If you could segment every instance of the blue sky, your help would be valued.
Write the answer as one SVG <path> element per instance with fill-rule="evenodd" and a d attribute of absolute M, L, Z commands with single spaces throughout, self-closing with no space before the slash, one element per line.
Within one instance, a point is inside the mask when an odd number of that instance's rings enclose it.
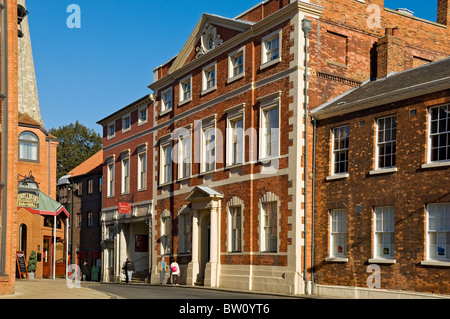
<path fill-rule="evenodd" d="M 57 128 L 77 121 L 98 132 L 102 129 L 96 122 L 101 119 L 147 94 L 152 93 L 147 86 L 152 83 L 152 73 L 153 69 L 175 56 L 179 52 L 203 13 L 210 13 L 232 18 L 261 2 L 263 0 L 233 0 L 217 1 L 195 0 L 188 1 L 176 0 L 131 0 L 125 1 L 111 0 L 26 0 L 35 65 L 41 113 L 46 129 Z M 414 12 L 416 16 L 433 21 L 436 19 L 436 0 L 426 2 L 417 0 L 385 0 L 385 7 L 394 9 L 406 7 Z M 66 22 L 71 13 L 66 11 L 70 4 L 77 4 L 81 10 L 81 28 L 69 29 Z"/>

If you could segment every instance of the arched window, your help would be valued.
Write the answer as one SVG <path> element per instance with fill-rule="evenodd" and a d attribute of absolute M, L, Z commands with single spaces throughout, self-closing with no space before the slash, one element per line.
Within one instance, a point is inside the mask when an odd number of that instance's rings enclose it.
<path fill-rule="evenodd" d="M 24 132 L 19 135 L 19 160 L 30 161 L 39 161 L 39 139 L 34 133 L 26 131 L 28 132 Z"/>

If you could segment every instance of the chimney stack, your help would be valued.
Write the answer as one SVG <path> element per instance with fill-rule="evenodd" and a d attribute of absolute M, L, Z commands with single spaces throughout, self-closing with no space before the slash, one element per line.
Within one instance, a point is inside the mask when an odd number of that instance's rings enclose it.
<path fill-rule="evenodd" d="M 402 39 L 398 37 L 399 31 L 397 27 L 394 28 L 386 28 L 384 36 L 379 39 L 376 46 L 377 54 L 377 79 L 385 77 L 392 72 L 399 72 L 404 71 L 404 47 Z"/>
<path fill-rule="evenodd" d="M 450 0 L 438 0 L 437 11 L 437 23 L 442 24 L 447 26 L 450 25 Z"/>

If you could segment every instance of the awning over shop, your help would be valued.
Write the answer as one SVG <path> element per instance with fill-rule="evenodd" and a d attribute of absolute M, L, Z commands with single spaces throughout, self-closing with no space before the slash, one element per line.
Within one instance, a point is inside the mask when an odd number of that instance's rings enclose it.
<path fill-rule="evenodd" d="M 66 218 L 69 218 L 69 214 L 63 205 L 53 199 L 49 196 L 42 192 L 38 190 L 39 196 L 38 194 L 39 200 L 38 204 L 34 207 L 28 207 L 25 205 L 21 206 L 19 201 L 18 208 L 22 208 L 28 211 L 33 214 L 37 214 L 45 216 L 59 216 L 60 214 L 64 214 Z"/>

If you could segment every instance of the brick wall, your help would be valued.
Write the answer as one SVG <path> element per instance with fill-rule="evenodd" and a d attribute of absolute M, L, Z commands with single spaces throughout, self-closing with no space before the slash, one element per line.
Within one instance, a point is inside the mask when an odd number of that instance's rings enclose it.
<path fill-rule="evenodd" d="M 6 66 L 6 70 L 8 77 L 8 118 L 2 118 L 2 123 L 8 123 L 8 150 L 7 154 L 8 158 L 7 191 L 6 207 L 7 215 L 6 236 L 7 240 L 6 244 L 5 259 L 6 266 L 5 275 L 0 274 L 0 294 L 10 294 L 14 293 L 15 271 L 16 263 L 15 252 L 17 243 L 16 234 L 17 220 L 16 222 L 17 190 L 17 168 L 16 166 L 18 153 L 17 148 L 17 142 L 18 94 L 18 57 L 17 22 L 17 2 L 14 0 L 7 1 L 7 32 L 8 40 L 6 49 L 8 52 L 8 63 Z M 5 104 L 2 104 L 2 111 Z"/>
<path fill-rule="evenodd" d="M 445 294 L 450 294 L 450 287 L 443 283 L 450 279 L 447 268 L 427 266 L 421 264 L 426 258 L 426 204 L 431 203 L 442 203 L 450 201 L 448 190 L 449 176 L 449 167 L 423 169 L 421 165 L 426 163 L 428 113 L 427 107 L 450 102 L 450 90 L 425 96 L 325 120 L 319 122 L 317 132 L 317 150 L 316 201 L 315 266 L 318 284 L 363 287 L 367 287 L 369 259 L 373 258 L 374 206 L 395 206 L 395 263 L 381 265 L 381 288 L 386 289 Z M 378 117 L 397 115 L 397 171 L 391 174 L 369 175 L 369 171 L 374 170 L 375 142 L 375 124 Z M 349 175 L 347 179 L 328 181 L 324 180 L 330 173 L 331 128 L 344 124 L 350 125 Z M 348 262 L 342 263 L 325 261 L 330 255 L 330 220 L 330 209 L 347 209 L 347 240 Z M 356 212 L 356 205 L 362 205 L 363 209 L 361 213 Z M 417 115 L 410 115 L 409 110 L 417 110 Z"/>

